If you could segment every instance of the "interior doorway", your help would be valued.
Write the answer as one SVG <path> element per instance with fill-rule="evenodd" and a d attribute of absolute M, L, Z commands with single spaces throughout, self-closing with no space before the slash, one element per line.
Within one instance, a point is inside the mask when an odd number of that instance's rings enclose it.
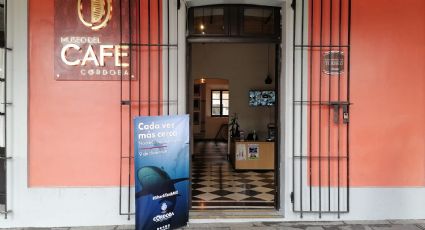
<path fill-rule="evenodd" d="M 278 201 L 278 179 L 279 173 L 276 167 L 278 160 L 276 127 L 278 115 L 277 103 L 278 85 L 277 57 L 278 47 L 275 43 L 189 43 L 189 85 L 190 91 L 188 104 L 192 118 L 193 147 L 192 156 L 192 210 L 229 209 L 276 209 Z"/>
<path fill-rule="evenodd" d="M 207 139 L 208 140 L 214 139 L 216 141 L 228 141 L 228 132 L 227 132 L 229 112 L 229 80 L 225 79 L 200 77 L 202 78 L 195 79 L 193 83 L 193 107 L 192 111 L 193 125 L 193 131 L 194 139 L 199 140 Z"/>

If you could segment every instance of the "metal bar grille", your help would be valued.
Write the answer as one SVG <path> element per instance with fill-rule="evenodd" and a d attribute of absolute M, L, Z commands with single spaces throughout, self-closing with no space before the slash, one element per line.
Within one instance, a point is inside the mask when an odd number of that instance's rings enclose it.
<path fill-rule="evenodd" d="M 8 168 L 8 162 L 11 158 L 8 153 L 8 149 L 7 144 L 8 140 L 7 136 L 8 130 L 7 124 L 8 118 L 7 107 L 12 104 L 8 100 L 8 90 L 7 92 L 8 84 L 8 67 L 7 69 L 8 64 L 7 60 L 8 54 L 12 49 L 8 48 L 7 36 L 8 24 L 8 19 L 7 21 L 8 13 L 8 1 L 4 0 L 2 4 L 0 4 L 1 9 L 3 12 L 3 24 L 4 32 L 2 35 L 2 42 L 1 46 L 2 54 L 2 63 L 0 63 L 0 68 L 2 73 L 0 79 L 1 91 L 4 93 L 0 96 L 2 97 L 1 103 L 0 116 L 1 122 L 3 126 L 2 133 L 3 140 L 1 140 L 2 143 L 0 147 L 0 213 L 4 214 L 4 218 L 7 219 L 8 215 L 11 211 L 8 210 L 8 178 L 7 174 Z"/>
<path fill-rule="evenodd" d="M 134 201 L 134 178 L 133 169 L 134 165 L 133 128 L 132 123 L 134 116 L 150 116 L 178 114 L 178 89 L 179 85 L 178 72 L 169 70 L 178 68 L 178 22 L 179 0 L 174 1 L 166 0 L 121 0 L 119 12 L 120 16 L 120 36 L 121 46 L 128 46 L 129 56 L 129 63 L 128 70 L 131 77 L 124 77 L 125 70 L 121 66 L 120 95 L 120 174 L 119 201 L 119 214 L 130 217 L 135 214 Z"/>
<path fill-rule="evenodd" d="M 349 212 L 349 115 L 350 99 L 349 95 L 350 69 L 350 44 L 351 0 L 293 0 L 292 6 L 294 12 L 293 31 L 293 56 L 292 97 L 293 107 L 292 140 L 293 176 L 291 197 L 293 205 L 293 211 L 300 214 L 301 218 L 308 213 L 318 214 L 320 218 L 325 214 L 336 214 L 339 218 L 341 214 Z"/>

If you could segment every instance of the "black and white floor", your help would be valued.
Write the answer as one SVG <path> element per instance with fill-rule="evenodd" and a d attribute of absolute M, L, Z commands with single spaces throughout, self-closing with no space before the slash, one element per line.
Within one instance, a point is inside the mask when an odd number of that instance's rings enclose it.
<path fill-rule="evenodd" d="M 274 196 L 275 192 L 274 187 L 274 171 L 235 171 L 227 159 L 227 143 L 220 142 L 216 143 L 212 141 L 197 141 L 194 145 L 194 150 L 192 168 L 192 209 L 196 210 L 203 209 L 263 209 L 270 209 L 274 207 Z"/>

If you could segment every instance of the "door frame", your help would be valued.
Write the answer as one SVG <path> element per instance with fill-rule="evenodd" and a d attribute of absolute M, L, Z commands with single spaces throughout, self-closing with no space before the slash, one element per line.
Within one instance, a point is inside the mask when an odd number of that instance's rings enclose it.
<path fill-rule="evenodd" d="M 281 136 L 281 116 L 284 109 L 281 102 L 282 95 L 282 90 L 281 83 L 286 79 L 282 79 L 282 54 L 283 52 L 281 42 L 277 43 L 273 42 L 261 42 L 262 43 L 271 45 L 274 44 L 275 60 L 275 86 L 274 90 L 277 92 L 276 96 L 275 113 L 275 117 L 274 121 L 276 126 L 276 133 L 274 157 L 275 157 L 274 178 L 275 184 L 274 207 L 275 211 L 280 211 L 281 207 L 282 193 L 285 190 L 280 190 L 285 186 L 281 186 L 281 174 L 282 172 L 280 167 L 281 163 L 281 153 L 282 145 L 281 140 L 283 139 Z M 192 44 L 200 43 L 204 43 L 202 39 L 194 41 L 186 40 L 186 86 L 187 90 L 186 107 L 187 113 L 190 114 L 192 105 L 193 95 L 192 88 L 193 90 L 193 81 L 191 68 L 192 66 Z M 219 38 L 215 43 L 213 38 L 206 38 L 204 42 L 219 44 L 230 44 L 235 43 L 235 40 L 231 38 L 227 39 Z M 194 141 L 194 137 L 192 129 L 190 129 L 190 153 L 192 157 L 194 149 L 193 145 Z M 193 162 L 190 156 L 190 177 L 192 180 L 192 166 Z M 190 189 L 189 206 L 192 207 L 192 189 Z M 190 121 L 190 127 L 194 126 L 192 118 Z M 255 44 L 260 42 L 254 43 L 245 41 L 246 44 Z M 244 40 L 237 40 L 239 43 Z"/>

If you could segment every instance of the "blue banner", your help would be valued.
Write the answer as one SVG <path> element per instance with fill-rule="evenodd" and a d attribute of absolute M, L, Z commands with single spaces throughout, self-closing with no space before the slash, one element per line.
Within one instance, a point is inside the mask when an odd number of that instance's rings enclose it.
<path fill-rule="evenodd" d="M 135 161 L 136 222 L 136 230 L 162 230 L 173 229 L 187 225 L 189 212 L 189 120 L 189 115 L 182 116 L 162 116 L 136 117 L 134 121 Z"/>

